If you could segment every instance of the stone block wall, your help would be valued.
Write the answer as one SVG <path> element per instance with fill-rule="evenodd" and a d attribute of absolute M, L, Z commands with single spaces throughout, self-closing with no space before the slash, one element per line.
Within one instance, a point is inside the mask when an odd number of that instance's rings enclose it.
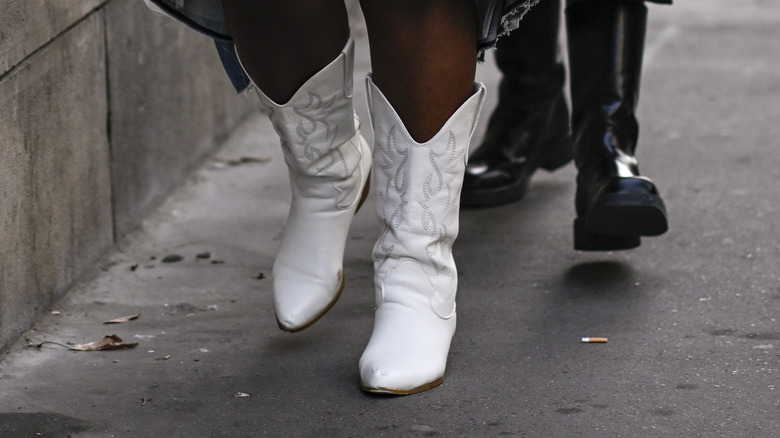
<path fill-rule="evenodd" d="M 236 95 L 222 70 L 212 42 L 182 25 L 149 12 L 141 0 L 5 0 L 0 3 L 0 350 L 17 338 L 125 235 L 140 226 L 142 218 L 162 202 L 174 187 L 210 155 L 235 125 L 254 109 L 254 101 Z"/>

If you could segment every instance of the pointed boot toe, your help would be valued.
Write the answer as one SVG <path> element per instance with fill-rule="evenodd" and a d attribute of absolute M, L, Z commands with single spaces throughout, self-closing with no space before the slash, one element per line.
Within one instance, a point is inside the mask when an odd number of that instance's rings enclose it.
<path fill-rule="evenodd" d="M 391 354 L 385 356 L 375 357 L 371 362 L 361 363 L 361 389 L 366 392 L 401 395 L 412 394 L 430 389 L 441 384 L 444 378 L 444 370 L 440 370 L 430 366 L 429 357 L 418 357 L 402 356 Z"/>
<path fill-rule="evenodd" d="M 319 281 L 315 283 L 309 282 L 303 282 L 298 279 L 274 279 L 274 290 L 285 291 L 276 296 L 274 302 L 274 309 L 279 328 L 290 333 L 298 332 L 307 328 L 316 322 L 330 310 L 339 298 L 344 286 L 344 274 L 339 270 L 337 282 L 333 285 L 327 285 Z"/>

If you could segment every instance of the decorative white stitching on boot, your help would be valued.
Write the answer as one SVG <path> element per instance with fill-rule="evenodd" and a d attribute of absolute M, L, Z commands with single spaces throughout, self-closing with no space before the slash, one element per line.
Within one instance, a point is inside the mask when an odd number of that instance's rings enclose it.
<path fill-rule="evenodd" d="M 430 230 L 431 243 L 426 246 L 426 255 L 437 274 L 443 269 L 434 258 L 435 251 L 430 249 L 433 245 L 443 254 L 452 253 L 452 247 L 443 240 L 448 236 L 446 221 L 451 218 L 453 213 L 457 214 L 458 209 L 454 207 L 453 191 L 451 185 L 445 182 L 437 160 L 444 159 L 446 164 L 451 164 L 459 159 L 459 155 L 455 135 L 450 131 L 448 135 L 448 144 L 444 151 L 438 155 L 432 148 L 429 153 L 429 158 L 434 174 L 427 177 L 423 186 L 423 194 L 425 201 L 420 203 L 423 209 L 422 226 L 424 230 Z M 436 219 L 436 215 L 429 205 L 430 201 L 442 192 L 446 192 L 446 201 L 444 205 L 441 225 Z M 458 172 L 450 172 L 444 171 L 455 177 L 459 176 Z M 433 184 L 435 174 L 437 184 Z"/>
<path fill-rule="evenodd" d="M 326 101 L 316 93 L 308 92 L 309 101 L 305 105 L 293 106 L 294 112 L 302 118 L 295 129 L 299 140 L 296 144 L 302 147 L 303 156 L 316 166 L 316 174 L 322 174 L 338 164 L 341 164 L 342 170 L 334 171 L 332 175 L 344 178 L 349 175 L 347 166 L 344 156 L 338 148 L 333 148 L 340 129 L 338 125 L 332 127 L 328 120 L 332 115 L 334 98 Z M 324 130 L 324 150 L 329 151 L 324 154 L 308 139 L 316 134 L 321 125 Z M 293 152 L 288 144 L 282 144 L 288 151 Z M 306 129 L 305 122 L 311 124 L 310 128 Z M 322 157 L 327 158 L 324 163 L 320 163 Z"/>
<path fill-rule="evenodd" d="M 376 247 L 382 252 L 382 260 L 377 263 L 377 270 L 390 258 L 393 252 L 394 246 L 385 244 L 391 227 L 397 229 L 405 222 L 404 215 L 404 209 L 408 203 L 407 199 L 408 181 L 408 168 L 406 164 L 409 158 L 409 148 L 399 148 L 395 136 L 396 126 L 392 126 L 388 131 L 387 138 L 384 143 L 378 142 L 378 147 L 374 155 L 375 165 L 384 175 L 387 182 L 384 188 L 377 190 L 380 205 L 391 205 L 390 190 L 397 194 L 400 201 L 386 221 Z M 399 164 L 394 164 L 398 161 L 398 157 L 402 157 Z"/>

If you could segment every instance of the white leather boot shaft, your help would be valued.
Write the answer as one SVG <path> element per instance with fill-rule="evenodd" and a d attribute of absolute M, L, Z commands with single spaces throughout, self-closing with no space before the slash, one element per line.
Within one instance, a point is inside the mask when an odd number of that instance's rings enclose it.
<path fill-rule="evenodd" d="M 437 385 L 442 381 L 451 340 L 456 326 L 455 298 L 457 287 L 457 274 L 451 247 L 457 236 L 459 223 L 459 201 L 469 145 L 484 99 L 485 87 L 475 83 L 475 92 L 450 118 L 436 135 L 423 145 L 415 142 L 409 134 L 394 109 L 369 77 L 367 81 L 367 92 L 374 131 L 374 185 L 377 196 L 377 215 L 385 227 L 373 250 L 375 277 L 376 309 L 373 332 L 359 363 L 362 388 L 367 391 L 399 394 L 414 393 Z"/>
<path fill-rule="evenodd" d="M 354 44 L 351 38 L 340 55 L 306 82 L 286 104 L 278 105 L 258 90 L 261 102 L 270 112 L 270 120 L 280 137 L 292 189 L 292 203 L 283 234 L 281 245 L 273 266 L 273 283 L 275 312 L 280 328 L 289 331 L 299 331 L 311 325 L 333 305 L 343 289 L 344 279 L 342 264 L 347 234 L 368 178 L 371 162 L 371 149 L 359 133 L 359 123 L 353 109 L 352 99 Z"/>

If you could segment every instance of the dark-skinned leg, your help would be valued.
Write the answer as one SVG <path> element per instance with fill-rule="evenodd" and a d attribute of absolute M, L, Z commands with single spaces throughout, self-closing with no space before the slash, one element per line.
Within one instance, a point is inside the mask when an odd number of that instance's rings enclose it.
<path fill-rule="evenodd" d="M 343 258 L 347 234 L 354 214 L 365 194 L 371 163 L 371 148 L 360 135 L 352 103 L 354 44 L 349 37 L 346 12 L 342 0 L 293 1 L 283 0 L 223 0 L 228 24 L 243 66 L 257 87 L 258 96 L 280 138 L 292 188 L 292 203 L 273 268 L 274 309 L 280 329 L 295 332 L 307 328 L 325 314 L 337 300 L 344 286 Z"/>
<path fill-rule="evenodd" d="M 412 136 L 418 142 L 426 141 L 438 132 L 444 123 L 461 104 L 473 94 L 473 84 L 476 68 L 477 44 L 475 12 L 473 2 L 469 0 L 399 0 L 390 2 L 381 0 L 360 0 L 368 30 L 373 80 L 396 110 Z"/>
<path fill-rule="evenodd" d="M 247 73 L 267 96 L 278 103 L 285 103 L 300 87 L 307 80 L 329 63 L 339 54 L 349 37 L 348 17 L 343 0 L 223 0 L 223 9 L 228 26 L 236 44 L 238 54 Z"/>
<path fill-rule="evenodd" d="M 362 0 L 372 52 L 373 77 L 367 80 L 369 105 L 374 129 L 374 183 L 378 216 L 384 227 L 373 251 L 376 295 L 375 320 L 371 337 L 359 363 L 362 389 L 369 392 L 408 394 L 426 390 L 442 383 L 450 344 L 456 326 L 455 303 L 457 274 L 451 248 L 458 231 L 459 200 L 469 143 L 484 97 L 484 86 L 475 86 L 473 80 L 476 62 L 476 21 L 472 0 L 410 0 L 396 1 Z"/>

